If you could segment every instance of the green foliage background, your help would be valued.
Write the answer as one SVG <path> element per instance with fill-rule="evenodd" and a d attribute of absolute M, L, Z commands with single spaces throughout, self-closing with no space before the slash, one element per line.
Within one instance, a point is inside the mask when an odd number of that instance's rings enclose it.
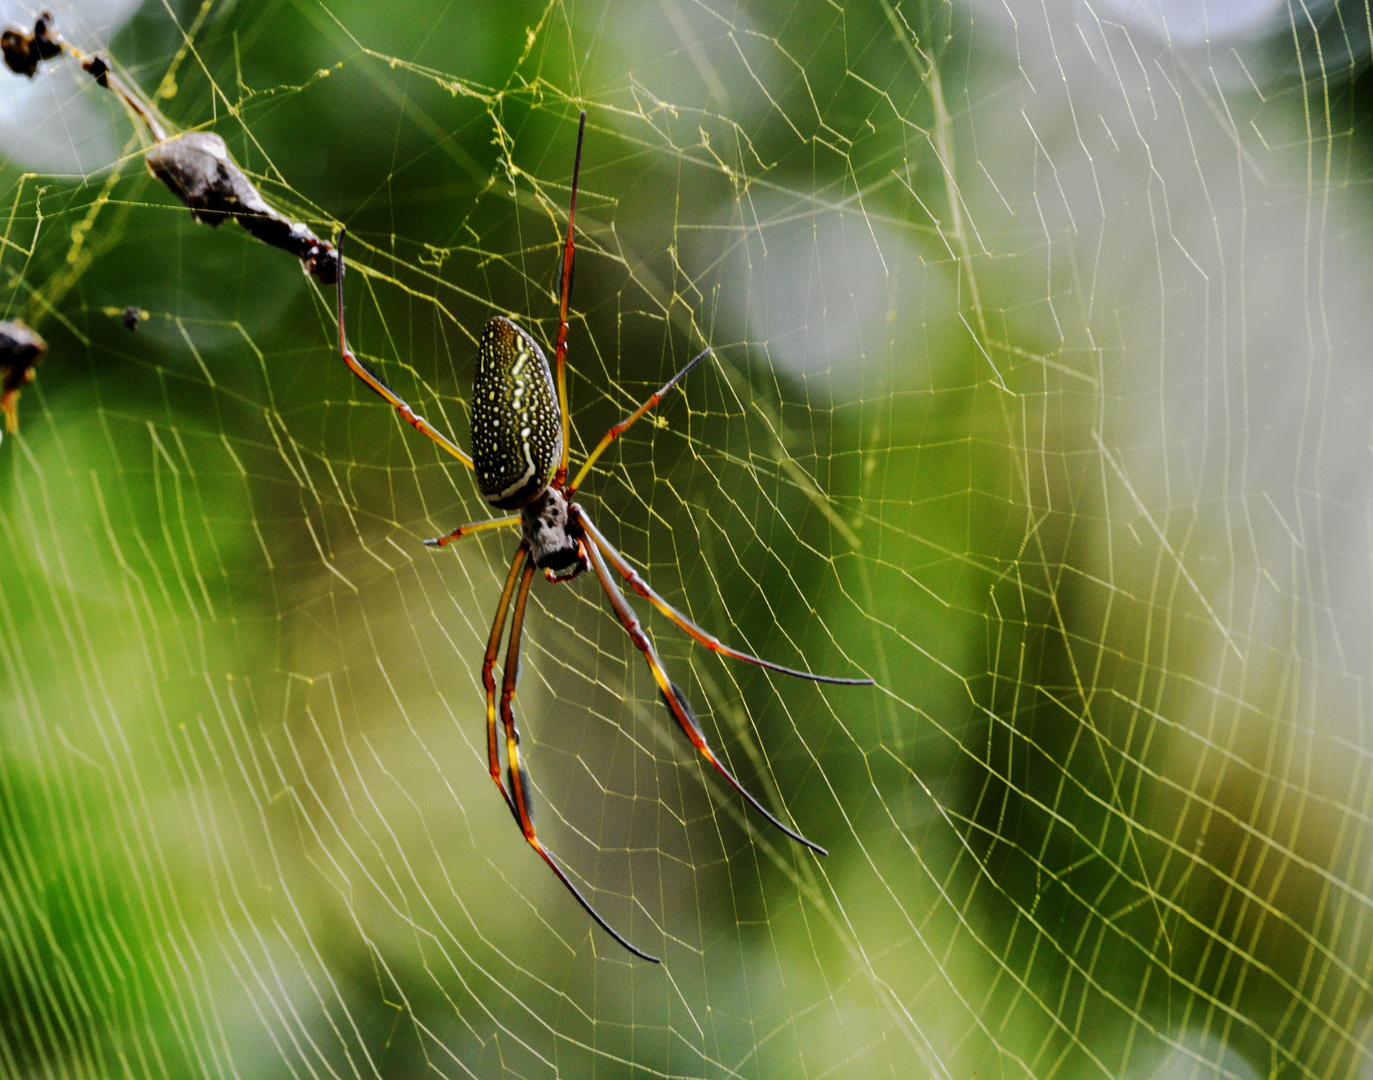
<path fill-rule="evenodd" d="M 1366 86 L 1357 63 L 1300 61 L 1260 89 L 1077 9 L 851 5 L 284 3 L 256 0 L 183 9 L 149 4 L 109 43 L 112 57 L 177 127 L 216 130 L 271 200 L 327 236 L 348 225 L 350 339 L 401 395 L 463 443 L 476 332 L 499 311 L 551 342 L 576 116 L 587 108 L 570 389 L 580 451 L 706 343 L 717 358 L 623 441 L 585 491 L 587 508 L 657 588 L 726 640 L 783 663 L 876 678 L 876 690 L 821 689 L 722 664 L 653 619 L 659 649 L 742 779 L 832 853 L 818 861 L 760 825 L 689 753 L 592 581 L 536 589 L 519 705 L 543 834 L 611 921 L 665 964 L 637 963 L 594 928 L 521 841 L 486 774 L 480 657 L 513 539 L 491 533 L 436 554 L 418 541 L 486 514 L 470 478 L 356 383 L 337 358 L 331 294 L 235 226 L 198 226 L 141 165 L 142 138 L 116 102 L 59 62 L 49 123 L 93 95 L 125 149 L 114 167 L 82 177 L 3 173 L 5 316 L 23 315 L 51 344 L 0 469 L 0 1073 L 72 1076 L 1366 1076 L 1370 987 L 1368 454 Z M 151 316 L 131 335 L 118 314 L 132 304 Z"/>

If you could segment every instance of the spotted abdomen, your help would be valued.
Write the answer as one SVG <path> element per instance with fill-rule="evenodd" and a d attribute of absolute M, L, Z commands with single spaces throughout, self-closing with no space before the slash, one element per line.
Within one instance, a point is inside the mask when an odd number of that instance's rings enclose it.
<path fill-rule="evenodd" d="M 477 482 L 482 495 L 495 507 L 511 509 L 526 505 L 549 485 L 562 453 L 561 418 L 552 376 L 542 349 L 528 334 L 506 318 L 495 316 L 488 321 L 480 337 L 471 413 L 471 447 Z"/>

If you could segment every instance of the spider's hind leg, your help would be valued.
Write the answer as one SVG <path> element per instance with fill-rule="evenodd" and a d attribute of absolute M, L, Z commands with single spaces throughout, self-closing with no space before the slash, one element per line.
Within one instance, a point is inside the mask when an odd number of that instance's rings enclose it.
<path fill-rule="evenodd" d="M 629 584 L 634 591 L 651 603 L 695 640 L 714 652 L 786 675 L 817 682 L 842 685 L 874 685 L 874 680 L 867 678 L 854 678 L 819 675 L 778 664 L 728 646 L 698 626 L 665 601 L 609 542 L 582 510 L 574 505 L 571 511 L 575 527 L 583 531 L 588 542 L 596 546 L 607 561 Z"/>
<path fill-rule="evenodd" d="M 515 598 L 500 701 L 500 713 L 506 736 L 508 768 L 506 774 L 511 789 L 507 797 L 525 838 L 594 921 L 621 945 L 640 958 L 656 963 L 660 960 L 634 946 L 613 928 L 589 903 L 538 839 L 533 820 L 533 794 L 528 772 L 519 757 L 519 740 L 513 708 L 513 700 L 518 679 L 523 625 L 529 590 L 536 566 L 531 559 L 520 574 L 518 590 Z M 523 560 L 518 553 L 507 583 L 507 595 L 513 584 L 517 570 Z M 519 552 L 526 551 L 523 543 Z"/>
<path fill-rule="evenodd" d="M 698 721 L 680 689 L 669 679 L 652 643 L 642 628 L 637 616 L 610 575 L 601 552 L 594 542 L 584 545 L 589 561 L 622 625 L 644 657 L 650 668 L 665 703 L 683 731 L 696 748 L 749 804 L 772 825 L 792 839 L 822 855 L 828 854 L 825 849 L 783 823 L 769 811 L 739 782 L 708 745 Z"/>
<path fill-rule="evenodd" d="M 503 783 L 498 741 L 496 685 L 494 669 L 501 639 L 514 592 L 527 556 L 527 548 L 521 543 L 513 557 L 490 633 L 482 667 L 482 678 L 486 694 L 489 773 L 518 822 L 520 817 L 511 791 L 516 789 L 512 779 L 509 789 Z"/>

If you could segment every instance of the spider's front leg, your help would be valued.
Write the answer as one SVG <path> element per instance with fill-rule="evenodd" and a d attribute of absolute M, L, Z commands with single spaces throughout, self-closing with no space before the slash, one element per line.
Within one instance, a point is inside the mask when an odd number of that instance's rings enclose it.
<path fill-rule="evenodd" d="M 443 536 L 424 540 L 424 545 L 432 547 L 445 547 L 449 542 L 460 539 L 478 532 L 518 524 L 520 520 L 519 515 L 509 515 L 504 517 L 463 524 Z"/>
<path fill-rule="evenodd" d="M 433 441 L 469 469 L 474 467 L 471 457 L 434 428 L 427 420 L 417 414 L 376 375 L 365 366 L 348 347 L 345 324 L 344 285 L 345 263 L 343 256 L 343 245 L 347 230 L 340 228 L 335 248 L 337 260 L 337 317 L 340 356 L 351 371 L 375 393 L 394 407 L 409 424 Z"/>

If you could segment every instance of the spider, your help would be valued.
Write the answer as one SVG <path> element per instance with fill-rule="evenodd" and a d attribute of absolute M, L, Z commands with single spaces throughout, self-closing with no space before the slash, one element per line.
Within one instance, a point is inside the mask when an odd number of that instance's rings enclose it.
<path fill-rule="evenodd" d="M 480 336 L 470 412 L 472 455 L 468 455 L 416 413 L 349 350 L 345 333 L 343 228 L 338 235 L 337 310 L 340 358 L 367 386 L 397 409 L 405 420 L 474 472 L 481 495 L 494 507 L 515 513 L 463 525 L 425 544 L 436 548 L 479 531 L 518 525 L 521 532 L 495 614 L 482 665 L 482 679 L 486 694 L 489 771 L 528 842 L 595 922 L 620 945 L 638 957 L 658 964 L 659 959 L 633 945 L 606 921 L 575 886 L 536 835 L 530 776 L 518 753 L 519 738 L 513 706 L 529 590 L 536 568 L 551 582 L 568 582 L 589 570 L 595 574 L 617 618 L 647 662 L 665 704 L 689 740 L 751 807 L 788 837 L 822 855 L 827 851 L 780 821 L 751 794 L 712 751 L 683 692 L 671 681 L 648 635 L 610 572 L 611 567 L 637 593 L 698 642 L 714 652 L 797 678 L 842 685 L 873 685 L 873 679 L 824 676 L 789 668 L 727 646 L 667 603 L 611 544 L 573 497 L 595 463 L 610 444 L 661 401 L 712 350 L 704 349 L 622 421 L 609 428 L 569 484 L 569 422 L 565 378 L 569 302 L 573 276 L 575 207 L 586 115 L 581 112 L 561 273 L 560 313 L 555 352 L 556 385 L 541 346 L 524 330 L 499 314 L 488 321 Z M 511 626 L 498 696 L 495 669 L 508 615 Z M 504 730 L 507 765 L 501 768 L 497 716 Z"/>

